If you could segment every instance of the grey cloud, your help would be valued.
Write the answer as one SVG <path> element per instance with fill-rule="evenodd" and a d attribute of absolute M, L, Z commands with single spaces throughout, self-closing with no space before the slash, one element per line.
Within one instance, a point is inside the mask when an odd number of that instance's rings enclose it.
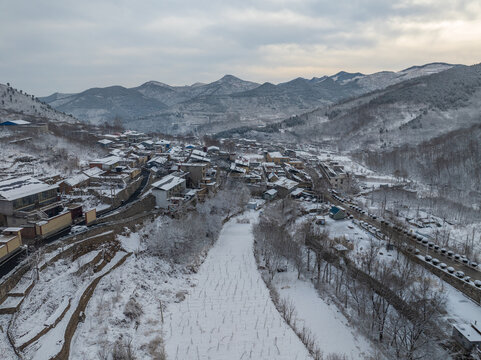
<path fill-rule="evenodd" d="M 255 77 L 248 80 L 261 81 L 258 71 L 248 73 L 251 68 L 263 69 L 273 67 L 271 49 L 276 49 L 275 64 L 285 69 L 290 68 L 302 71 L 294 76 L 307 76 L 302 70 L 302 66 L 319 71 L 316 75 L 321 75 L 340 57 L 339 66 L 365 72 L 366 58 L 382 49 L 388 49 L 400 39 L 401 46 L 413 39 L 408 49 L 416 49 L 416 38 L 425 34 L 424 23 L 458 20 L 480 25 L 481 8 L 476 0 L 419 1 L 415 0 L 394 1 L 378 0 L 355 1 L 271 0 L 197 1 L 193 0 L 163 1 L 152 0 L 132 1 L 60 1 L 36 2 L 21 0 L 0 2 L 0 83 L 9 81 L 26 90 L 42 96 L 54 91 L 77 91 L 93 86 L 121 85 L 134 86 L 146 80 L 157 80 L 177 84 L 214 80 L 226 73 Z M 401 58 L 395 63 L 412 64 L 425 49 L 419 48 L 415 56 L 400 48 Z M 377 62 L 378 70 L 382 70 L 390 56 Z M 291 73 L 280 73 L 275 79 L 287 80 Z M 449 55 L 454 50 L 441 48 L 437 53 Z M 296 48 L 302 49 L 297 57 L 289 53 Z M 477 49 L 472 56 L 481 56 L 481 50 Z M 355 54 L 363 56 L 357 61 Z M 426 62 L 433 60 L 426 55 Z"/>

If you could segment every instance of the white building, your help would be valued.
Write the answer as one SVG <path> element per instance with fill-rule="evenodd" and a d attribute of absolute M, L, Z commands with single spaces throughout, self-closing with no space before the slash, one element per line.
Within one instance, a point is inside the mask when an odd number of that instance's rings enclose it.
<path fill-rule="evenodd" d="M 162 208 L 167 209 L 172 202 L 171 200 L 175 197 L 182 197 L 186 189 L 186 179 L 171 174 L 164 177 L 158 181 L 152 184 L 152 193 L 156 199 L 156 205 Z"/>

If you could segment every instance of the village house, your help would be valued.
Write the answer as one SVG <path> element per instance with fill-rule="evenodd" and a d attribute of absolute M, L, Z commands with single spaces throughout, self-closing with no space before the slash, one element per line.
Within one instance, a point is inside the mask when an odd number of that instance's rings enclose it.
<path fill-rule="evenodd" d="M 210 165 L 209 163 L 187 163 L 179 163 L 179 169 L 187 173 L 188 185 L 189 187 L 196 188 L 200 187 L 201 183 L 205 182 L 207 171 Z"/>
<path fill-rule="evenodd" d="M 30 176 L 23 176 L 15 179 L 5 180 L 0 182 L 0 224 L 8 224 L 13 221 L 12 217 L 19 211 L 29 211 L 58 201 L 58 185 L 50 185 Z"/>
<path fill-rule="evenodd" d="M 277 152 L 268 152 L 266 155 L 266 161 L 268 162 L 272 162 L 278 165 L 289 161 L 289 157 L 287 156 L 282 155 L 280 152 L 276 151 Z"/>
<path fill-rule="evenodd" d="M 321 163 L 322 168 L 323 168 L 329 182 L 332 188 L 343 191 L 346 189 L 349 183 L 348 174 L 344 171 L 343 167 L 335 164 L 325 163 Z"/>
<path fill-rule="evenodd" d="M 278 193 L 280 197 L 284 197 L 288 195 L 297 188 L 298 184 L 297 182 L 284 177 L 280 177 L 278 180 L 273 183 L 278 192 Z"/>
<path fill-rule="evenodd" d="M 157 206 L 164 209 L 168 209 L 171 204 L 172 198 L 176 197 L 178 198 L 183 197 L 186 190 L 186 179 L 181 177 L 171 174 L 164 177 L 158 181 L 152 184 L 152 193 L 155 197 Z"/>
<path fill-rule="evenodd" d="M 105 171 L 112 171 L 112 169 L 119 165 L 122 159 L 121 157 L 111 155 L 106 157 L 93 160 L 89 163 L 90 168 L 97 167 Z"/>
<path fill-rule="evenodd" d="M 273 189 L 268 189 L 270 190 L 265 191 L 263 195 L 263 199 L 270 201 L 274 200 L 277 195 L 277 190 Z"/>
<path fill-rule="evenodd" d="M 337 220 L 341 220 L 347 217 L 347 213 L 345 209 L 343 207 L 337 206 L 332 206 L 329 212 L 329 215 L 332 219 Z"/>
<path fill-rule="evenodd" d="M 90 177 L 82 173 L 79 174 L 75 175 L 68 178 L 62 181 L 59 185 L 59 189 L 61 193 L 68 194 L 72 192 L 72 190 L 88 186 L 90 182 Z"/>

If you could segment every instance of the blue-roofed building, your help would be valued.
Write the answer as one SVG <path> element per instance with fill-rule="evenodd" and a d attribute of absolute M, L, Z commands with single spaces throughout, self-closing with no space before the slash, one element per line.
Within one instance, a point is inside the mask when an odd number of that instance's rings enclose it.
<path fill-rule="evenodd" d="M 329 216 L 335 220 L 339 220 L 343 219 L 347 217 L 347 214 L 345 209 L 339 206 L 332 206 L 329 212 Z"/>

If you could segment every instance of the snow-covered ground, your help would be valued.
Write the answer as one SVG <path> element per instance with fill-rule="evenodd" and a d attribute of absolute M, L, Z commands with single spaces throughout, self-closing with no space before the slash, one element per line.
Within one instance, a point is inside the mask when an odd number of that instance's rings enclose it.
<path fill-rule="evenodd" d="M 307 327 L 315 338 L 316 344 L 322 351 L 325 355 L 330 354 L 346 355 L 348 359 L 368 359 L 374 352 L 369 342 L 361 335 L 353 331 L 353 327 L 348 322 L 344 315 L 339 311 L 334 303 L 329 303 L 320 298 L 312 283 L 304 280 L 297 279 L 297 275 L 294 271 L 276 274 L 274 284 L 280 296 L 293 304 L 296 310 L 296 314 L 295 319 L 297 328 Z"/>
<path fill-rule="evenodd" d="M 218 241 L 212 249 L 195 277 L 196 285 L 183 302 L 168 307 L 164 335 L 168 359 L 280 359 L 293 360 L 310 358 L 307 350 L 293 331 L 284 321 L 273 304 L 268 291 L 258 271 L 253 253 L 253 237 L 250 223 L 238 223 L 236 218 L 225 224 Z M 257 217 L 257 213 L 251 212 L 246 216 L 252 223 Z"/>
<path fill-rule="evenodd" d="M 168 303 L 176 300 L 176 294 L 181 293 L 190 286 L 190 274 L 177 269 L 166 261 L 158 257 L 152 256 L 147 253 L 134 254 L 145 249 L 141 240 L 140 233 L 132 233 L 125 236 L 118 237 L 126 251 L 134 252 L 123 265 L 106 276 L 100 281 L 85 311 L 86 318 L 85 322 L 80 323 L 73 338 L 70 353 L 70 359 L 75 360 L 94 359 L 101 358 L 102 354 L 110 354 L 116 343 L 131 343 L 135 356 L 139 359 L 156 359 L 162 351 L 162 327 L 160 305 L 164 306 Z M 135 303 L 138 304 L 138 316 L 129 318 L 126 314 L 128 303 L 132 303 L 131 299 L 135 299 Z"/>
<path fill-rule="evenodd" d="M 475 321 L 481 321 L 481 307 L 475 303 L 461 292 L 420 266 L 416 266 L 420 276 L 429 277 L 431 281 L 431 285 L 446 295 L 446 307 L 447 313 L 445 317 L 449 323 L 455 323 L 459 324 L 468 323 Z M 386 243 L 375 238 L 372 234 L 361 228 L 354 222 L 350 220 L 342 220 L 336 221 L 326 218 L 326 227 L 329 231 L 330 237 L 340 237 L 344 236 L 348 239 L 352 240 L 354 247 L 354 252 L 362 252 L 367 250 L 371 242 L 376 246 L 379 246 L 379 252 L 377 258 L 382 261 L 392 262 L 398 259 L 402 261 L 404 257 L 403 253 L 398 253 L 396 249 L 388 252 L 385 247 Z"/>

